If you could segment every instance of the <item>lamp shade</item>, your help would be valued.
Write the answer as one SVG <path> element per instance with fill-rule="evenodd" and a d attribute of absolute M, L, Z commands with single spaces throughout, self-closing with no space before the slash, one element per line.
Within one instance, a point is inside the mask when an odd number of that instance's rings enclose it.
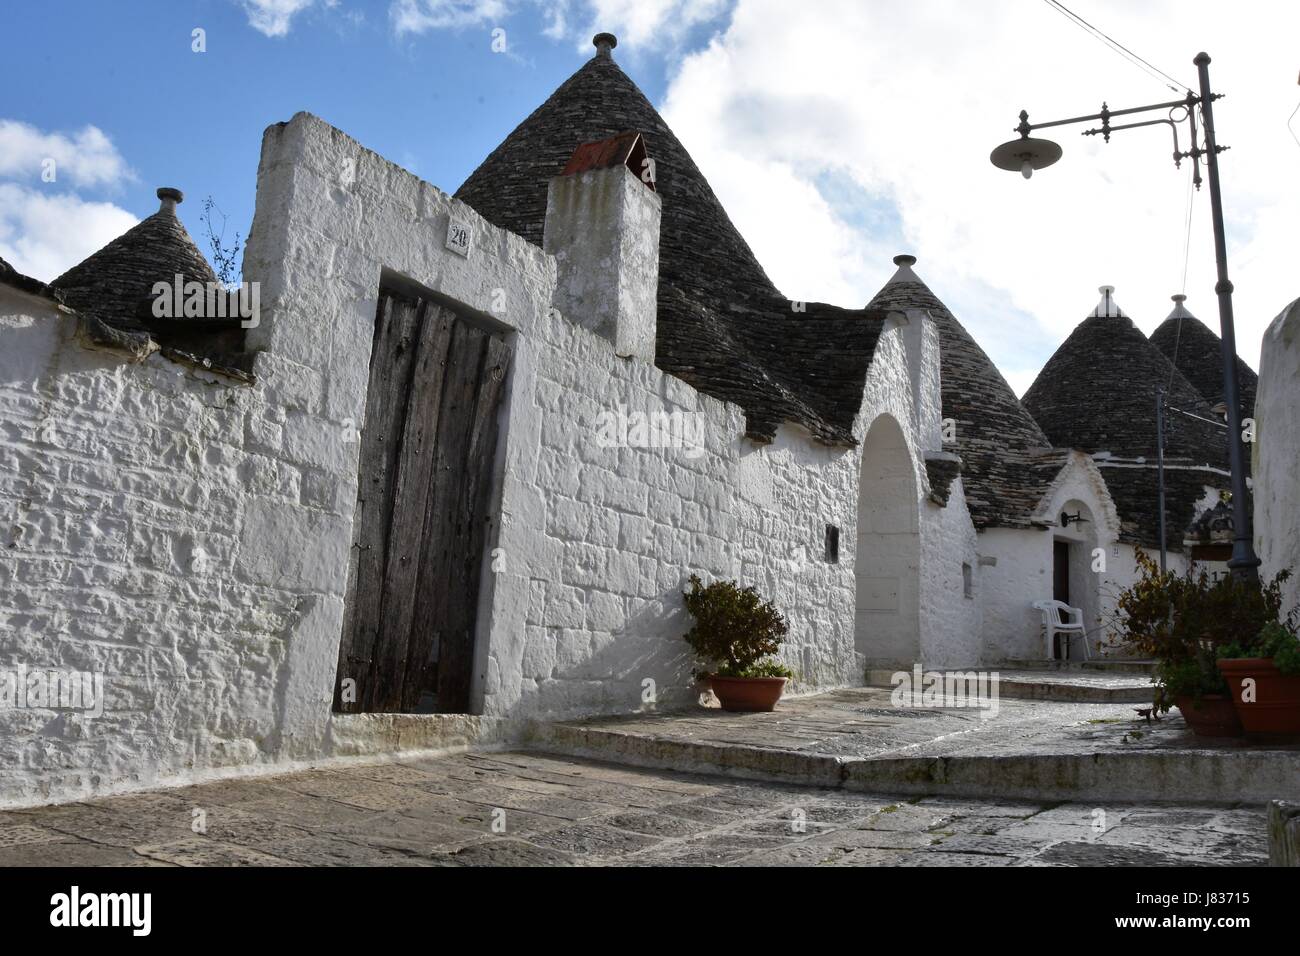
<path fill-rule="evenodd" d="M 1062 157 L 1062 148 L 1053 141 L 1028 137 L 1022 137 L 1005 143 L 994 149 L 990 155 L 991 162 L 1000 169 L 1020 172 L 1027 161 L 1034 170 L 1050 166 Z"/>

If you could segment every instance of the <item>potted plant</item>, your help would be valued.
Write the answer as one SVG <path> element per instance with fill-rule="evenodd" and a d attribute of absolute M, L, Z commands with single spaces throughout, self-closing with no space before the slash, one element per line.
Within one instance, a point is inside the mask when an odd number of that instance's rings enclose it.
<path fill-rule="evenodd" d="M 1290 575 L 1284 571 L 1268 584 L 1243 583 L 1227 574 L 1213 579 L 1207 571 L 1161 572 L 1152 558 L 1138 548 L 1136 558 L 1141 577 L 1135 584 L 1119 593 L 1116 602 L 1118 639 L 1131 643 L 1138 651 L 1155 659 L 1156 706 L 1161 713 L 1176 706 L 1193 732 L 1200 736 L 1241 736 L 1243 729 L 1229 687 L 1217 659 L 1223 656 L 1222 649 L 1241 639 L 1242 634 L 1257 634 L 1269 621 L 1277 622 L 1281 603 L 1281 585 Z"/>
<path fill-rule="evenodd" d="M 1227 683 L 1208 653 L 1202 650 L 1192 658 L 1181 660 L 1158 660 L 1156 667 L 1157 694 L 1155 703 L 1163 713 L 1171 704 L 1177 707 L 1187 724 L 1198 737 L 1240 737 L 1243 729 L 1228 691 Z"/>
<path fill-rule="evenodd" d="M 706 679 L 725 711 L 772 711 L 793 673 L 774 658 L 788 631 L 784 618 L 770 601 L 763 602 L 754 587 L 741 588 L 735 581 L 717 581 L 705 586 L 697 574 L 689 578 L 690 590 L 684 593 L 685 606 L 695 619 L 695 625 L 684 636 L 702 667 L 695 672 L 696 679 Z"/>
<path fill-rule="evenodd" d="M 1292 621 L 1270 620 L 1248 641 L 1225 645 L 1219 649 L 1218 667 L 1227 680 L 1233 705 L 1247 734 L 1269 737 L 1300 735 L 1300 645 Z"/>

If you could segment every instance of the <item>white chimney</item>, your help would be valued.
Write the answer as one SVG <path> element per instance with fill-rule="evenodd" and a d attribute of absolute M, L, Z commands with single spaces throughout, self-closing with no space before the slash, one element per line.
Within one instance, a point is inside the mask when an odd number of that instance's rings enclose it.
<path fill-rule="evenodd" d="M 623 161 L 600 168 L 589 168 L 556 177 L 549 184 L 543 243 L 544 250 L 557 258 L 558 276 L 554 305 L 567 319 L 612 341 L 618 355 L 654 362 L 655 353 L 661 199 L 651 186 L 653 174 L 646 181 Z M 570 167 L 581 164 L 577 153 Z"/>

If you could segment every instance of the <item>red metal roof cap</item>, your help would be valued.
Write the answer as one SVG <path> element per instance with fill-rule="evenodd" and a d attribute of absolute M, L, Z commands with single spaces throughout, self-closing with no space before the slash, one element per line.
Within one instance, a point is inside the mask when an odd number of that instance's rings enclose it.
<path fill-rule="evenodd" d="M 641 176 L 643 163 L 647 154 L 641 134 L 635 131 L 625 131 L 607 139 L 581 144 L 575 150 L 560 174 L 567 176 L 591 170 L 608 168 L 618 165 L 625 165 L 644 181 L 651 190 L 655 189 L 653 178 L 648 181 Z"/>

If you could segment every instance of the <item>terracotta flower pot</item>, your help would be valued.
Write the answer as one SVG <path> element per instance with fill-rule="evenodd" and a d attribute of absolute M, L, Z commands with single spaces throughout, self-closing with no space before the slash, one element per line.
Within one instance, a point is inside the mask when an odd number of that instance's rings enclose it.
<path fill-rule="evenodd" d="M 1193 697 L 1179 695 L 1173 699 L 1185 721 L 1195 735 L 1207 737 L 1242 737 L 1243 729 L 1232 700 L 1224 694 L 1204 694 L 1197 702 Z"/>
<path fill-rule="evenodd" d="M 1279 673 L 1271 658 L 1233 658 L 1219 660 L 1216 664 L 1227 680 L 1232 702 L 1245 732 L 1250 735 L 1277 736 L 1300 736 L 1300 676 L 1285 676 Z M 1243 681 L 1251 677 L 1255 682 L 1253 700 L 1243 701 Z"/>
<path fill-rule="evenodd" d="M 783 692 L 787 679 L 783 677 L 764 677 L 744 678 L 710 675 L 709 682 L 712 690 L 719 700 L 723 711 L 773 711 Z"/>

